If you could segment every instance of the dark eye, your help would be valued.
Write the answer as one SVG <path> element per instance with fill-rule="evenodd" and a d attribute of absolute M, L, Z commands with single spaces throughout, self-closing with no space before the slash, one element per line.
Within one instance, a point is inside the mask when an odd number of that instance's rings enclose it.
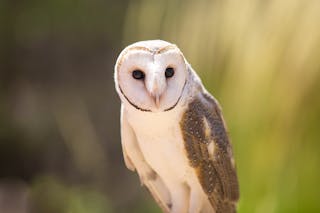
<path fill-rule="evenodd" d="M 144 79 L 145 75 L 141 70 L 134 70 L 132 73 L 133 78 L 138 80 L 143 79 Z"/>
<path fill-rule="evenodd" d="M 168 67 L 167 69 L 166 67 L 165 74 L 166 79 L 167 78 L 171 78 L 174 74 L 174 69 L 170 67 Z"/>

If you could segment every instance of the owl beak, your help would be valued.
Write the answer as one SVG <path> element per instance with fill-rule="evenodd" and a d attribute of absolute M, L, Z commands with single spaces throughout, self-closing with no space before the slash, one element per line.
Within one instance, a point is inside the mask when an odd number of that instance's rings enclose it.
<path fill-rule="evenodd" d="M 157 89 L 155 89 L 150 92 L 150 96 L 154 99 L 154 102 L 157 108 L 161 107 L 160 106 L 160 95 Z"/>
<path fill-rule="evenodd" d="M 154 99 L 154 102 L 157 108 L 161 107 L 160 106 L 160 100 L 161 94 L 159 90 L 158 83 L 159 82 L 154 82 L 153 86 L 150 88 L 152 88 L 149 92 L 150 96 Z"/>
<path fill-rule="evenodd" d="M 150 78 L 147 82 L 146 86 L 147 88 L 147 90 L 151 98 L 153 99 L 156 108 L 157 107 L 159 110 L 160 106 L 160 102 L 161 96 L 164 90 L 165 84 L 165 82 L 162 82 L 161 76 L 161 73 L 157 73 L 155 72 Z"/>
<path fill-rule="evenodd" d="M 154 95 L 156 107 L 159 108 L 160 104 L 160 95 L 158 93 Z"/>

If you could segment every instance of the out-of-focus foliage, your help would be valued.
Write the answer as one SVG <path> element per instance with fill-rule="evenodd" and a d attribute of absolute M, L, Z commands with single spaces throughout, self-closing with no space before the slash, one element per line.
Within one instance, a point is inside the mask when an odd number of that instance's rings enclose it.
<path fill-rule="evenodd" d="M 160 212 L 144 188 L 140 188 L 138 176 L 128 171 L 123 164 L 119 134 L 119 101 L 113 89 L 113 68 L 117 55 L 123 47 L 135 41 L 149 39 L 163 39 L 177 44 L 202 79 L 205 86 L 221 103 L 232 141 L 239 175 L 241 196 L 238 212 L 320 212 L 318 181 L 320 177 L 320 97 L 320 1 L 316 0 L 241 0 L 202 0 L 196 1 L 166 0 L 109 1 L 105 0 L 12 1 L 7 0 L 0 3 L 0 206 L 0 212 L 93 212 Z"/>
<path fill-rule="evenodd" d="M 317 183 L 320 178 L 319 162 L 320 158 L 320 97 L 320 2 L 315 0 L 302 1 L 298 0 L 270 1 L 249 0 L 237 1 L 166 1 L 147 1 L 132 2 L 128 9 L 124 35 L 125 43 L 155 37 L 169 40 L 178 44 L 193 67 L 201 76 L 205 85 L 218 99 L 222 105 L 234 147 L 240 181 L 241 197 L 238 212 L 316 212 L 320 210 L 320 205 L 317 199 L 320 195 Z"/>

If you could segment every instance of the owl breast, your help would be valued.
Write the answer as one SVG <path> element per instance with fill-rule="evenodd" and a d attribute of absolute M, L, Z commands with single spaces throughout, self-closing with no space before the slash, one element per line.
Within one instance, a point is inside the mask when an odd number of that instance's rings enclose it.
<path fill-rule="evenodd" d="M 176 112 L 168 112 L 164 113 L 145 113 L 137 118 L 128 119 L 135 133 L 141 150 L 148 164 L 165 180 L 184 182 L 192 182 L 195 177 L 193 169 L 189 165 L 186 153 L 179 123 L 181 118 L 180 114 Z"/>

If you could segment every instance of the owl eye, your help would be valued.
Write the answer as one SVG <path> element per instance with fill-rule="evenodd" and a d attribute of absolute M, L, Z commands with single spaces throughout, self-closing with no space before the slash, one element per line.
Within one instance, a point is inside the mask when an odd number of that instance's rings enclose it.
<path fill-rule="evenodd" d="M 166 67 L 165 74 L 166 79 L 167 78 L 171 78 L 174 74 L 174 69 L 170 67 L 168 67 L 167 69 Z"/>
<path fill-rule="evenodd" d="M 144 79 L 145 75 L 141 70 L 134 70 L 132 73 L 133 78 L 139 80 Z"/>

